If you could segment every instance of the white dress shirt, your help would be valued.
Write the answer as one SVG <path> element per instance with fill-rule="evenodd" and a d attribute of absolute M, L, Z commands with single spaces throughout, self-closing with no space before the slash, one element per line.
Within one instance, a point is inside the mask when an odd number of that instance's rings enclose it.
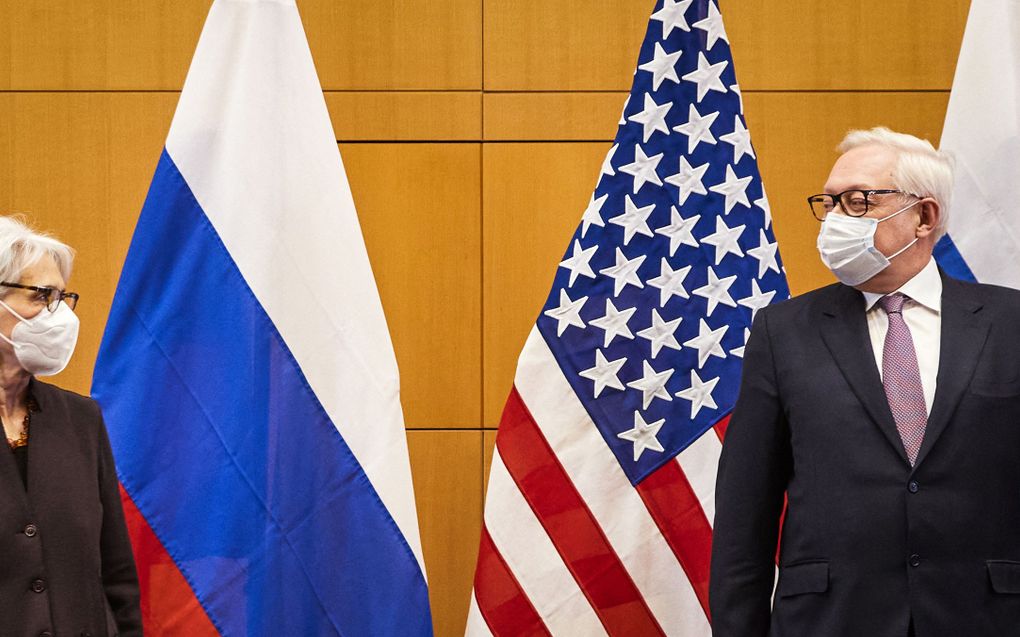
<path fill-rule="evenodd" d="M 902 312 L 904 320 L 911 333 L 917 358 L 926 407 L 930 414 L 935 393 L 940 354 L 942 282 L 934 258 L 921 271 L 897 290 L 908 297 Z M 867 312 L 866 317 L 872 347 L 880 376 L 883 370 L 884 341 L 888 330 L 888 317 L 884 310 L 877 306 L 878 300 L 886 295 L 864 292 Z"/>

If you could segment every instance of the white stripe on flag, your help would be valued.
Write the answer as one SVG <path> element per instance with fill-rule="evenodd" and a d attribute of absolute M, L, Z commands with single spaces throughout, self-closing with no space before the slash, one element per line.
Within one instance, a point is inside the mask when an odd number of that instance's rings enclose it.
<path fill-rule="evenodd" d="M 165 146 L 249 285 L 297 361 L 307 381 L 399 527 L 424 571 L 399 394 L 399 378 L 388 330 L 330 120 L 294 0 L 277 0 L 255 13 L 247 12 L 245 0 L 217 0 L 210 11 Z M 274 82 L 264 82 L 265 68 L 279 68 L 280 50 L 294 52 Z M 279 157 L 302 156 L 301 171 L 289 170 Z M 231 82 L 223 83 L 222 64 L 232 64 Z M 245 21 L 244 31 L 233 27 Z"/>
<path fill-rule="evenodd" d="M 480 611 L 477 602 L 474 592 L 472 591 L 469 610 L 465 632 L 465 637 L 493 637 L 491 632 Z"/>
<path fill-rule="evenodd" d="M 485 523 L 494 545 L 517 580 L 521 588 L 553 635 L 606 635 L 605 631 L 597 615 L 573 578 L 546 532 L 511 477 L 500 456 L 497 448 L 494 452 L 490 472 L 487 501 L 501 503 L 500 507 L 485 507 Z"/>
<path fill-rule="evenodd" d="M 537 329 L 533 328 L 520 356 L 515 383 L 519 393 L 570 479 L 587 505 L 654 615 L 668 635 L 706 635 L 709 630 L 709 623 L 686 575 L 639 496 L 565 378 L 547 344 Z M 489 496 L 487 502 L 501 502 Z"/>
<path fill-rule="evenodd" d="M 696 440 L 691 445 L 678 455 L 676 460 L 680 465 L 699 501 L 702 509 L 710 525 L 714 527 L 714 515 L 715 511 L 714 498 L 718 464 L 722 448 L 722 444 L 719 438 L 713 430 L 709 430 Z"/>
<path fill-rule="evenodd" d="M 955 160 L 955 183 L 947 223 L 950 237 L 978 281 L 1020 288 L 1020 167 L 1020 37 L 1016 34 L 1020 20 L 1020 5 L 1004 0 L 975 0 L 971 5 L 941 138 L 941 149 L 951 153 Z"/>

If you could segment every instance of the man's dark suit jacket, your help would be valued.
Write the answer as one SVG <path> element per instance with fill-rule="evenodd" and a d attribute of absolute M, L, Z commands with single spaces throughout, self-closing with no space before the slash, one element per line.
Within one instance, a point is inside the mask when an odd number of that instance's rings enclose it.
<path fill-rule="evenodd" d="M 943 276 L 941 345 L 936 394 L 915 468 L 910 468 L 885 395 L 869 337 L 862 293 L 838 283 L 759 311 L 747 346 L 740 395 L 725 438 L 718 474 L 710 594 L 714 635 L 718 637 L 905 637 L 911 615 L 919 637 L 994 637 L 1020 635 L 1020 292 L 999 287 L 963 283 Z M 782 529 L 778 583 L 771 611 L 777 539 L 785 492 L 789 502 Z"/>
<path fill-rule="evenodd" d="M 113 635 L 119 625 L 121 635 L 141 635 L 138 581 L 119 496 L 112 454 L 100 410 L 93 400 L 32 379 L 29 389 L 40 410 L 32 414 L 29 442 L 28 490 L 23 485 L 12 453 L 0 449 L 0 635 L 18 637 L 48 633 L 58 636 Z"/>

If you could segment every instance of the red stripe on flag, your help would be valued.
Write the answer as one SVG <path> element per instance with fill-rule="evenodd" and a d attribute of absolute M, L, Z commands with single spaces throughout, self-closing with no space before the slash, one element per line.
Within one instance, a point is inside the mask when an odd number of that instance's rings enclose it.
<path fill-rule="evenodd" d="M 724 441 L 726 432 L 730 421 L 730 414 L 728 414 L 716 423 L 713 427 L 715 431 L 721 442 Z"/>
<path fill-rule="evenodd" d="M 121 486 L 120 494 L 138 572 L 141 594 L 141 609 L 146 632 L 165 637 L 213 637 L 219 635 L 182 574 L 131 499 Z"/>
<path fill-rule="evenodd" d="M 507 400 L 497 435 L 496 445 L 509 473 L 526 499 L 602 623 L 611 635 L 658 635 L 664 633 L 619 558 L 545 439 L 515 387 Z"/>
<path fill-rule="evenodd" d="M 640 482 L 636 488 L 651 515 L 685 572 L 706 614 L 710 618 L 708 599 L 712 530 L 697 496 L 677 462 L 671 461 L 661 467 Z"/>
<path fill-rule="evenodd" d="M 481 613 L 493 635 L 549 636 L 550 634 L 544 623 L 492 541 L 487 529 L 483 526 L 474 582 L 474 593 Z"/>

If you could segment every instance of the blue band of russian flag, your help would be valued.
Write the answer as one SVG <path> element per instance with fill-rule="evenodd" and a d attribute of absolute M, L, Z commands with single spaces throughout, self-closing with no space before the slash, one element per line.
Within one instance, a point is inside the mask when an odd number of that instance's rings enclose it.
<path fill-rule="evenodd" d="M 251 290 L 168 153 L 163 152 L 126 261 L 97 365 L 93 393 L 104 409 L 122 483 L 182 573 L 221 634 L 430 634 L 427 587 L 415 556 L 363 470 L 319 402 L 282 337 Z"/>

